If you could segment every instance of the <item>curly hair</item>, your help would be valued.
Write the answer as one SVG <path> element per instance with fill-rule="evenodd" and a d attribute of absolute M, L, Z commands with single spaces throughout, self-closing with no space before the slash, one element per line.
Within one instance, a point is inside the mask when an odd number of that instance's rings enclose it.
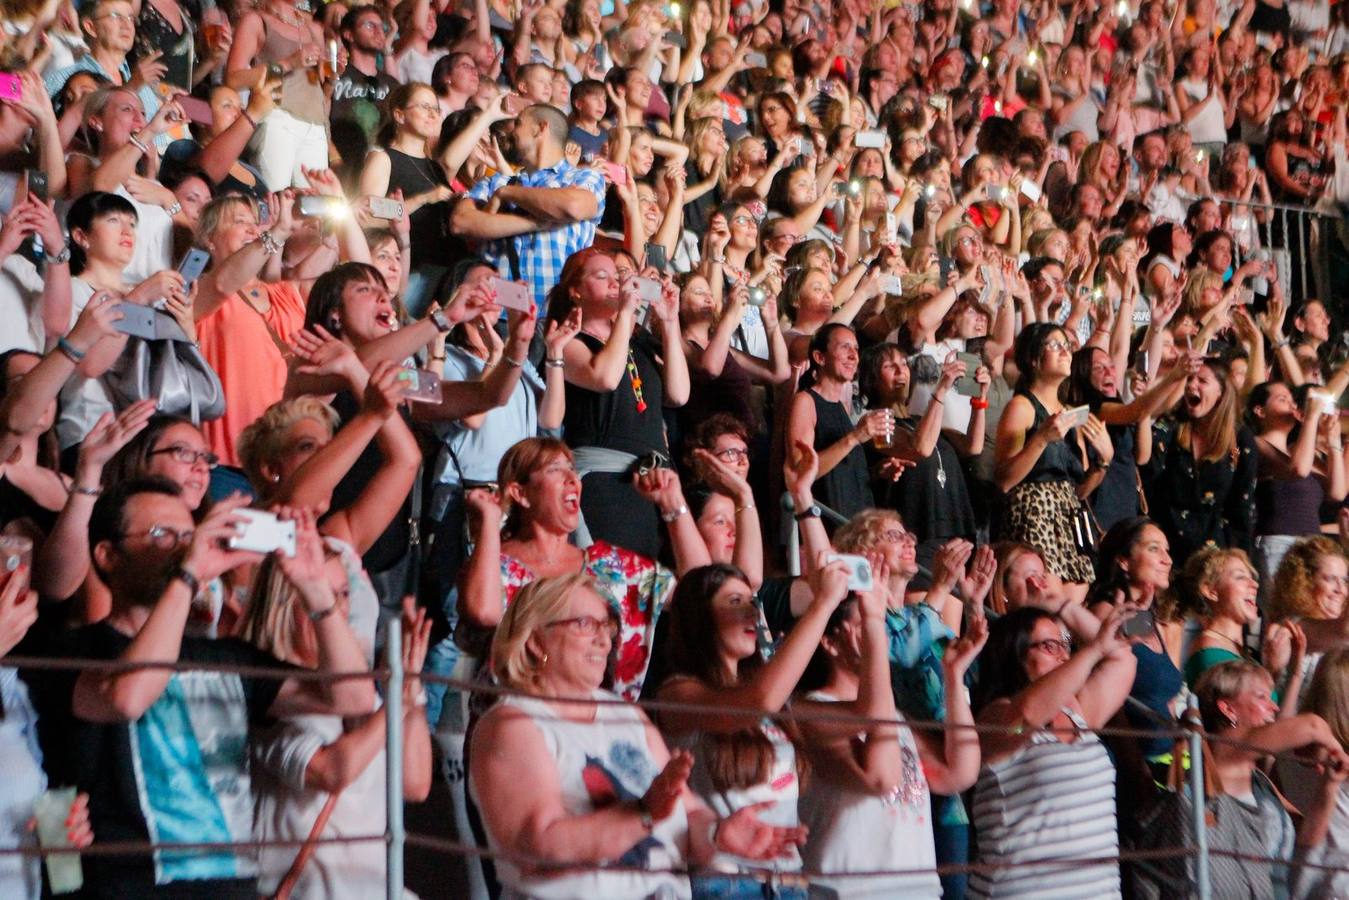
<path fill-rule="evenodd" d="M 1244 550 L 1237 548 L 1205 547 L 1192 555 L 1186 562 L 1173 587 L 1179 610 L 1185 615 L 1193 614 L 1201 616 L 1208 612 L 1209 602 L 1202 591 L 1206 588 L 1215 591 L 1224 570 L 1230 561 L 1240 562 L 1258 580 L 1258 573 Z"/>
<path fill-rule="evenodd" d="M 833 543 L 839 552 L 848 553 L 857 553 L 875 549 L 882 543 L 884 530 L 892 523 L 902 524 L 902 518 L 895 510 L 871 508 L 863 510 L 853 516 L 848 523 L 840 527 L 835 534 Z"/>
<path fill-rule="evenodd" d="M 1316 589 L 1314 584 L 1317 570 L 1323 558 L 1334 555 L 1349 560 L 1341 546 L 1329 537 L 1317 535 L 1298 541 L 1285 554 L 1276 572 L 1270 603 L 1271 616 L 1276 620 L 1290 617 L 1321 618 L 1315 597 Z"/>

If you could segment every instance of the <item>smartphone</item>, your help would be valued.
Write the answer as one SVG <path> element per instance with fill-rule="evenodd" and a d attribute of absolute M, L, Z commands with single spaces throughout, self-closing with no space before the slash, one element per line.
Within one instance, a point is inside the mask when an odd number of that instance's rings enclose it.
<path fill-rule="evenodd" d="M 647 304 L 658 301 L 661 297 L 662 291 L 662 286 L 661 282 L 654 279 L 646 278 L 638 276 L 634 280 L 637 286 L 639 296 L 643 303 Z"/>
<path fill-rule="evenodd" d="M 156 314 L 154 309 L 134 303 L 123 302 L 116 305 L 114 310 L 122 313 L 122 318 L 114 323 L 114 328 L 121 333 L 147 340 L 156 340 L 158 336 L 156 325 Z"/>
<path fill-rule="evenodd" d="M 185 287 L 189 288 L 201 276 L 210 260 L 210 253 L 202 248 L 190 247 L 176 268 L 184 279 Z"/>
<path fill-rule="evenodd" d="M 369 203 L 371 215 L 377 218 L 390 221 L 399 221 L 403 218 L 404 208 L 402 203 L 394 199 L 371 196 Z"/>
<path fill-rule="evenodd" d="M 257 205 L 258 211 L 258 221 L 260 225 L 265 225 L 269 222 L 270 216 L 270 208 L 267 200 L 260 200 Z"/>
<path fill-rule="evenodd" d="M 411 368 L 403 368 L 395 378 L 404 385 L 404 396 L 408 401 L 416 403 L 439 403 L 443 397 L 441 380 L 438 375 L 428 370 Z"/>
<path fill-rule="evenodd" d="M 874 589 L 874 581 L 869 562 L 866 558 L 858 555 L 831 553 L 826 556 L 826 563 L 830 564 L 836 561 L 841 561 L 847 564 L 849 568 L 848 582 L 847 586 L 849 591 L 870 591 Z"/>
<path fill-rule="evenodd" d="M 1048 156 L 1051 161 L 1060 162 L 1067 162 L 1069 154 L 1066 146 L 1056 144 L 1049 147 L 1047 151 Z"/>
<path fill-rule="evenodd" d="M 1140 638 L 1150 636 L 1155 631 L 1155 618 L 1152 609 L 1143 609 L 1136 612 L 1123 623 L 1121 630 L 1123 636 L 1129 638 Z"/>
<path fill-rule="evenodd" d="M 880 286 L 884 294 L 895 296 L 902 296 L 903 292 L 903 284 L 900 276 L 894 275 L 885 275 L 881 277 Z"/>
<path fill-rule="evenodd" d="M 928 97 L 927 101 L 929 106 L 939 111 L 944 111 L 948 108 L 949 100 L 946 94 L 935 93 Z"/>
<path fill-rule="evenodd" d="M 1090 407 L 1086 405 L 1082 405 L 1064 410 L 1063 414 L 1070 428 L 1080 427 L 1086 423 L 1090 414 Z"/>
<path fill-rule="evenodd" d="M 179 106 L 190 121 L 207 126 L 213 124 L 213 114 L 209 103 L 204 100 L 186 95 L 180 95 L 177 99 Z"/>
<path fill-rule="evenodd" d="M 855 146 L 859 149 L 875 148 L 880 149 L 884 148 L 885 142 L 885 132 L 878 130 L 858 131 L 854 139 Z"/>
<path fill-rule="evenodd" d="M 756 51 L 752 51 L 745 54 L 745 63 L 751 68 L 767 68 L 767 59 L 764 54 Z"/>
<path fill-rule="evenodd" d="M 687 48 L 687 42 L 683 35 L 679 32 L 674 30 L 668 30 L 664 36 L 664 41 L 670 45 L 682 49 Z"/>
<path fill-rule="evenodd" d="M 764 306 L 768 298 L 768 293 L 765 288 L 759 286 L 755 286 L 750 288 L 747 301 L 750 306 L 760 308 Z"/>
<path fill-rule="evenodd" d="M 1328 392 L 1320 390 L 1313 390 L 1308 393 L 1317 402 L 1317 407 L 1321 415 L 1333 415 L 1337 414 L 1337 404 L 1336 397 L 1332 394 Z"/>
<path fill-rule="evenodd" d="M 627 167 L 623 165 L 610 162 L 606 160 L 602 164 L 605 173 L 610 182 L 617 186 L 626 186 L 629 182 L 629 177 Z"/>
<path fill-rule="evenodd" d="M 1138 353 L 1135 369 L 1141 373 L 1147 373 L 1149 370 L 1149 356 L 1147 350 L 1143 350 Z"/>
<path fill-rule="evenodd" d="M 341 198 L 322 195 L 304 195 L 299 198 L 298 209 L 300 217 L 314 217 L 332 220 L 342 218 L 346 213 L 347 209 L 345 201 Z"/>
<path fill-rule="evenodd" d="M 1007 190 L 1005 186 L 997 184 L 990 184 L 985 187 L 989 201 L 1000 202 L 1007 196 Z"/>
<path fill-rule="evenodd" d="M 38 169 L 27 169 L 25 173 L 26 194 L 44 203 L 49 200 L 49 186 L 47 173 Z"/>
<path fill-rule="evenodd" d="M 647 264 L 655 268 L 662 273 L 667 271 L 668 267 L 668 261 L 665 249 L 663 245 L 658 243 L 647 243 L 645 246 L 645 259 Z"/>
<path fill-rule="evenodd" d="M 976 371 L 982 363 L 980 357 L 975 354 L 961 352 L 956 355 L 958 359 L 966 364 L 966 374 L 956 380 L 954 387 L 958 394 L 969 397 L 978 397 L 982 390 L 975 377 Z"/>
<path fill-rule="evenodd" d="M 296 528 L 294 522 L 281 520 L 272 512 L 242 507 L 234 512 L 245 521 L 238 523 L 236 535 L 228 540 L 230 548 L 260 553 L 270 553 L 280 550 L 286 557 L 294 557 L 296 552 Z"/>
<path fill-rule="evenodd" d="M 1023 179 L 1020 184 L 1019 190 L 1021 195 L 1025 197 L 1033 203 L 1038 202 L 1042 196 L 1042 191 L 1039 185 L 1035 182 L 1028 179 Z"/>
<path fill-rule="evenodd" d="M 506 113 L 512 117 L 517 116 L 525 108 L 526 104 L 523 98 L 514 93 L 510 93 L 505 96 L 503 103 L 503 108 Z"/>
<path fill-rule="evenodd" d="M 494 293 L 497 304 L 503 307 L 527 313 L 535 308 L 533 298 L 528 288 L 523 285 L 493 275 L 489 282 L 489 288 Z"/>
<path fill-rule="evenodd" d="M 0 73 L 0 100 L 20 101 L 22 97 L 22 83 L 20 79 L 17 75 L 8 73 Z"/>

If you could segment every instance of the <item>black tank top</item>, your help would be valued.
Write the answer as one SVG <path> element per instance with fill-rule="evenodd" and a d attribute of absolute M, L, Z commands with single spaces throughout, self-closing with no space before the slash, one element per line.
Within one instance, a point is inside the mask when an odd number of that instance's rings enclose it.
<path fill-rule="evenodd" d="M 1023 481 L 1024 483 L 1061 481 L 1080 482 L 1084 479 L 1085 473 L 1079 454 L 1075 451 L 1076 441 L 1075 429 L 1071 429 L 1064 440 L 1056 441 L 1047 445 Z M 1034 420 L 1027 432 L 1027 437 L 1035 432 L 1051 415 L 1048 411 L 1031 392 L 1017 392 L 1022 396 L 1026 397 L 1033 406 Z"/>
<path fill-rule="evenodd" d="M 815 482 L 813 491 L 819 502 L 848 518 L 860 511 L 874 505 L 869 480 L 865 452 L 860 445 L 854 447 L 841 462 Z M 808 392 L 815 406 L 816 419 L 813 446 L 818 452 L 844 439 L 853 430 L 854 425 L 842 403 L 825 399 L 810 388 Z"/>
<path fill-rule="evenodd" d="M 629 359 L 636 369 L 641 383 L 641 401 L 644 408 L 640 410 L 629 367 L 625 367 L 621 380 L 612 392 L 594 392 L 568 382 L 566 386 L 565 439 L 570 447 L 595 446 L 639 455 L 653 450 L 668 453 L 663 420 L 663 379 L 657 359 L 659 348 L 647 333 L 639 331 L 632 336 Z M 605 346 L 598 338 L 583 332 L 577 336 L 592 352 L 597 352 Z"/>
<path fill-rule="evenodd" d="M 413 267 L 449 257 L 442 245 L 448 236 L 448 200 L 424 205 L 412 213 L 410 235 Z M 401 189 L 405 198 L 410 198 L 449 184 L 439 164 L 428 158 L 413 157 L 392 148 L 385 151 L 390 159 L 389 193 Z"/>

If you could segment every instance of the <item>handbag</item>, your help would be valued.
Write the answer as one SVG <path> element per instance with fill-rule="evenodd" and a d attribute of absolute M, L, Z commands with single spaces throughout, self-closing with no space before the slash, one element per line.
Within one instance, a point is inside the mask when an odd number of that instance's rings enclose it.
<path fill-rule="evenodd" d="M 156 310 L 155 325 L 156 339 L 129 336 L 127 346 L 114 364 L 100 379 L 116 410 L 121 410 L 138 401 L 152 399 L 157 402 L 159 413 L 190 419 L 195 424 L 222 417 L 226 403 L 222 383 L 195 343 L 191 341 L 170 314 Z"/>

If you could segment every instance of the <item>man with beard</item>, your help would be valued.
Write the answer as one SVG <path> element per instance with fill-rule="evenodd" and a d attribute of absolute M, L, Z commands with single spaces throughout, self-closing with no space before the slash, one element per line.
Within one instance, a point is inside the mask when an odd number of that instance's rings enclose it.
<path fill-rule="evenodd" d="M 592 244 L 604 208 L 605 180 L 596 169 L 576 167 L 565 159 L 564 148 L 568 130 L 566 116 L 550 105 L 533 105 L 524 110 L 511 126 L 512 162 L 521 168 L 516 175 L 499 174 L 479 181 L 451 211 L 451 232 L 483 243 L 482 253 L 506 279 L 525 281 L 533 295 L 540 317 L 545 314 L 546 293 L 558 282 L 566 258 Z"/>
<path fill-rule="evenodd" d="M 53 784 L 75 784 L 90 795 L 90 810 L 101 840 L 158 843 L 251 841 L 253 806 L 248 767 L 249 731 L 274 718 L 316 712 L 358 716 L 372 711 L 375 697 L 370 679 L 316 680 L 258 678 L 231 672 L 147 668 L 25 674 L 41 716 L 39 730 Z M 55 658 L 280 667 L 284 664 L 240 640 L 189 637 L 183 634 L 195 597 L 208 583 L 241 565 L 261 562 L 261 555 L 229 548 L 245 502 L 237 497 L 221 502 L 197 525 L 176 484 L 156 476 L 111 485 L 94 507 L 88 531 L 94 568 L 110 590 L 112 611 L 105 620 L 56 636 L 45 650 Z M 154 853 L 85 858 L 85 897 L 257 898 L 255 861 L 248 852 L 158 850 Z M 322 545 L 310 514 L 297 514 L 296 556 L 275 560 L 298 595 L 299 608 L 313 621 L 321 672 L 361 671 L 369 667 L 325 574 Z"/>
<path fill-rule="evenodd" d="M 332 143 L 346 166 L 354 170 L 361 166 L 372 143 L 380 118 L 379 105 L 399 82 L 379 68 L 377 56 L 385 50 L 386 22 L 378 8 L 370 5 L 353 7 L 342 19 L 340 33 L 348 55 L 347 65 L 334 84 L 329 120 Z"/>

